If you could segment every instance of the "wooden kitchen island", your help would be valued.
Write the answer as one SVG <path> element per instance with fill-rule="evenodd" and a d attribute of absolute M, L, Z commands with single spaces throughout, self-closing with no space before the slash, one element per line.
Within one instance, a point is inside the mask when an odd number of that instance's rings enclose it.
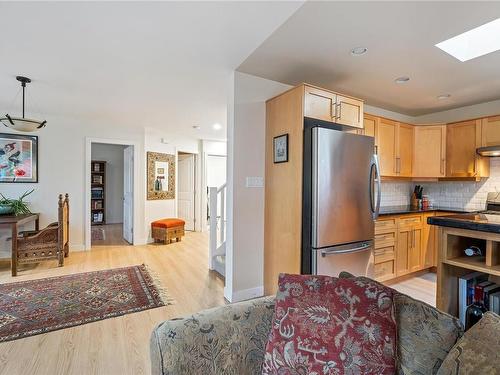
<path fill-rule="evenodd" d="M 438 226 L 437 288 L 436 303 L 437 308 L 450 314 L 458 317 L 458 279 L 464 275 L 476 271 L 482 272 L 489 275 L 489 280 L 500 284 L 500 214 L 491 214 L 476 213 L 474 214 L 462 214 L 443 217 L 432 217 L 427 220 L 429 224 Z M 485 252 L 484 256 L 477 256 L 469 257 L 465 255 L 464 250 L 471 245 L 477 246 Z"/>

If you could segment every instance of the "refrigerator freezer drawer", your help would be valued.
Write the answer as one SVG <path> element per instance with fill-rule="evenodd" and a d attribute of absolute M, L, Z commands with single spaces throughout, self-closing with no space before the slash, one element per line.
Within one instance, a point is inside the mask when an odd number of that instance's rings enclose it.
<path fill-rule="evenodd" d="M 373 241 L 368 241 L 355 244 L 340 246 L 332 248 L 313 250 L 313 274 L 324 275 L 337 277 L 341 271 L 346 271 L 356 276 L 366 276 L 372 278 L 374 277 L 374 264 Z"/>

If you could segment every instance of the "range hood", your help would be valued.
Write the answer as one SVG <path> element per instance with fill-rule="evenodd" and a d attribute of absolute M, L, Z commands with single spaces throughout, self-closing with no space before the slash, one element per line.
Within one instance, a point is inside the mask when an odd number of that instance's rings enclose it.
<path fill-rule="evenodd" d="M 500 156 L 500 145 L 495 145 L 497 146 L 490 146 L 477 148 L 476 151 L 479 155 L 489 157 L 495 157 Z"/>

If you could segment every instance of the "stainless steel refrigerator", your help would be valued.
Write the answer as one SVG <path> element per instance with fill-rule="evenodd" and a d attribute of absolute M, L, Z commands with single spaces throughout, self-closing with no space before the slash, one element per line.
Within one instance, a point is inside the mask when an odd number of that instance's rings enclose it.
<path fill-rule="evenodd" d="M 303 272 L 307 273 L 336 276 L 342 271 L 347 271 L 353 274 L 373 277 L 373 258 L 374 221 L 377 217 L 380 205 L 380 184 L 378 160 L 374 150 L 374 141 L 372 137 L 348 133 L 335 126 L 329 128 L 318 126 L 318 121 L 312 121 L 306 129 L 304 161 L 305 165 L 304 188 L 305 215 L 311 216 L 303 222 L 311 227 L 303 236 Z"/>

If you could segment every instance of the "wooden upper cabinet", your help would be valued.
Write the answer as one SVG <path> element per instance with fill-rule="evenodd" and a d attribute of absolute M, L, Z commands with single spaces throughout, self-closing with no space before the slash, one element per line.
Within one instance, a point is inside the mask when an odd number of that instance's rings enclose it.
<path fill-rule="evenodd" d="M 380 118 L 378 122 L 376 135 L 377 151 L 379 158 L 380 168 L 382 176 L 397 176 L 396 163 L 396 151 L 397 129 L 397 122 L 383 118 Z"/>
<path fill-rule="evenodd" d="M 476 153 L 476 148 L 481 146 L 481 120 L 471 120 L 449 124 L 447 126 L 446 161 L 446 177 L 477 177 L 489 177 L 489 160 L 481 157 Z"/>
<path fill-rule="evenodd" d="M 358 128 L 363 128 L 363 101 L 361 100 L 341 95 L 327 90 L 305 85 L 304 88 L 304 116 Z"/>
<path fill-rule="evenodd" d="M 414 138 L 414 126 L 407 124 L 399 123 L 397 127 L 396 168 L 396 172 L 398 176 L 403 177 L 412 177 L 413 156 Z"/>
<path fill-rule="evenodd" d="M 384 118 L 379 118 L 376 128 L 376 140 L 377 152 L 379 156 L 381 175 L 387 177 L 411 177 L 413 168 L 413 156 L 414 130 L 412 125 L 400 123 Z"/>
<path fill-rule="evenodd" d="M 445 177 L 446 173 L 445 167 L 446 163 L 446 125 L 436 125 L 430 126 L 424 125 L 414 126 L 415 137 L 414 150 L 414 161 L 413 176 L 430 178 L 435 177 Z"/>
<path fill-rule="evenodd" d="M 322 120 L 332 122 L 335 116 L 334 111 L 335 111 L 336 99 L 337 95 L 331 92 L 308 86 L 305 86 L 305 95 L 304 116 L 308 117 Z"/>
<path fill-rule="evenodd" d="M 364 125 L 363 134 L 368 136 L 375 137 L 377 119 L 376 117 L 371 115 L 365 114 L 364 117 Z"/>
<path fill-rule="evenodd" d="M 340 95 L 337 95 L 336 103 L 335 118 L 335 122 L 339 124 L 346 125 L 358 128 L 363 128 L 363 102 L 360 100 Z"/>
<path fill-rule="evenodd" d="M 481 146 L 485 147 L 486 146 L 496 146 L 500 145 L 500 116 L 491 117 L 482 119 L 481 130 Z"/>

